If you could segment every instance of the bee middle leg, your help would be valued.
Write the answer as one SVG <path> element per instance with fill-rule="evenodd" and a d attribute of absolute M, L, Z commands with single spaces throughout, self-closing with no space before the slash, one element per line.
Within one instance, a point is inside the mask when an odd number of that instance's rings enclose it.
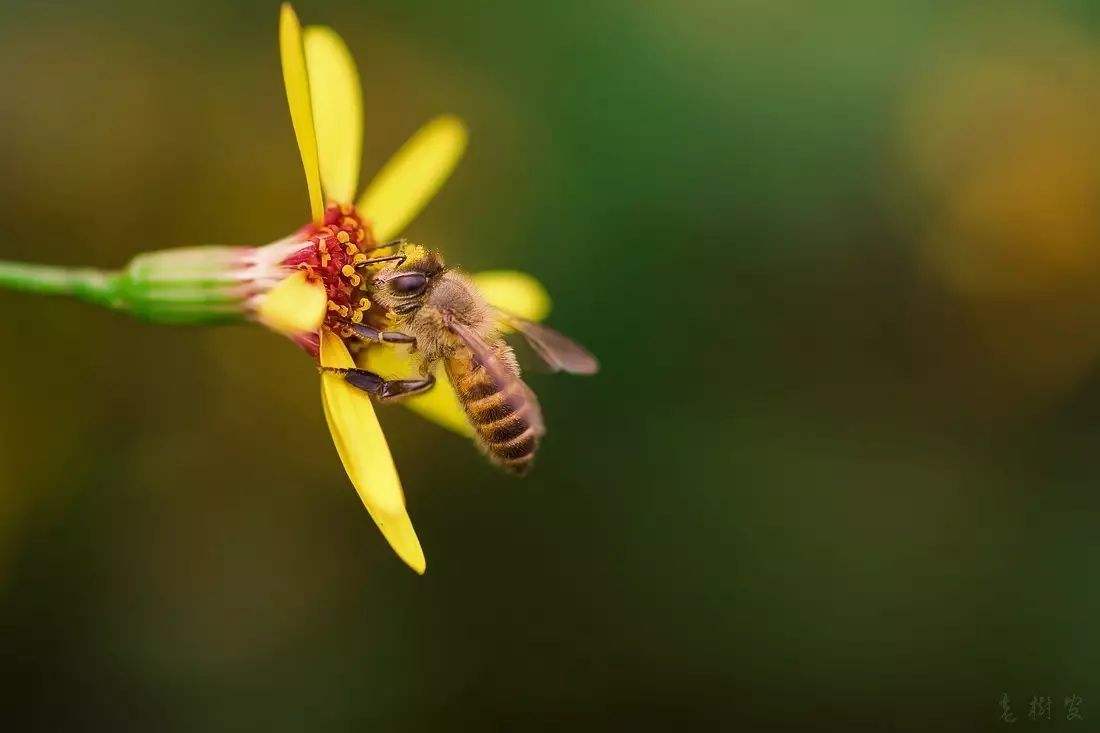
<path fill-rule="evenodd" d="M 416 340 L 413 336 L 397 331 L 384 331 L 362 324 L 347 323 L 348 327 L 352 330 L 359 339 L 373 343 L 392 344 L 406 344 L 411 345 L 415 348 Z"/>
<path fill-rule="evenodd" d="M 355 368 L 338 368 L 324 367 L 322 371 L 340 374 L 351 385 L 373 396 L 380 401 L 385 401 L 397 399 L 422 393 L 430 389 L 435 383 L 434 376 L 416 379 L 405 379 L 387 380 L 375 373 L 365 369 Z"/>

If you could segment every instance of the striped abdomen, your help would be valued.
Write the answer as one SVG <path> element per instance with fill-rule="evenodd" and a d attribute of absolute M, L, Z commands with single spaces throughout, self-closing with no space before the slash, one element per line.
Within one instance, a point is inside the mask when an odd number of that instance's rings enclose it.
<path fill-rule="evenodd" d="M 508 379 L 496 379 L 477 361 L 469 350 L 461 349 L 445 360 L 446 371 L 483 448 L 492 460 L 510 472 L 521 475 L 527 472 L 534 458 L 543 430 L 538 406 L 533 395 L 517 375 L 507 374 Z"/>

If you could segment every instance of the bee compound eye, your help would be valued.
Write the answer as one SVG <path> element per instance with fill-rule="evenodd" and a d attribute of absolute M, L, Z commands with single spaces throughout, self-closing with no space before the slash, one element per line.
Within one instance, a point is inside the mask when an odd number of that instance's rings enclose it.
<path fill-rule="evenodd" d="M 420 294 L 425 288 L 427 284 L 427 278 L 424 274 L 418 273 L 410 273 L 397 276 L 391 279 L 388 284 L 391 291 L 395 294 L 401 296 L 414 296 Z"/>

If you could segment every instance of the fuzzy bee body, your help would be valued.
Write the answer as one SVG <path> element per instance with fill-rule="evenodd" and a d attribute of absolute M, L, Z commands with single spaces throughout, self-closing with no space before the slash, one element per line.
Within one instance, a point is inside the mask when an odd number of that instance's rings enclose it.
<path fill-rule="evenodd" d="M 444 360 L 446 372 L 484 451 L 496 463 L 511 472 L 522 475 L 528 471 L 535 456 L 542 433 L 541 426 L 529 417 L 537 408 L 532 394 L 519 379 L 518 367 L 514 373 L 516 378 L 501 384 L 485 366 L 480 363 L 469 348 L 458 348 Z M 502 364 L 509 366 L 514 359 L 501 358 Z M 511 357 L 510 349 L 501 342 L 504 353 Z"/>

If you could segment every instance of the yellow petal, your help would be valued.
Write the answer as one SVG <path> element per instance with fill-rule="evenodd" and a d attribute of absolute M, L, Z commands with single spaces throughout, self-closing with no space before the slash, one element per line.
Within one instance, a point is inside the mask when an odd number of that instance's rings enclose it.
<path fill-rule="evenodd" d="M 258 309 L 257 316 L 260 321 L 270 328 L 285 334 L 314 333 L 319 329 L 327 311 L 327 293 L 322 282 L 317 278 L 304 271 L 299 271 L 282 280 L 265 295 Z"/>
<path fill-rule="evenodd" d="M 402 399 L 400 403 L 429 420 L 466 437 L 473 437 L 474 433 L 442 365 L 437 367 L 435 372 L 436 384 L 426 393 Z M 418 374 L 418 363 L 404 347 L 390 346 L 377 346 L 363 350 L 357 357 L 358 365 L 388 378 L 404 378 Z"/>
<path fill-rule="evenodd" d="M 290 3 L 284 3 L 281 8 L 279 38 L 284 82 L 293 126 L 301 156 L 307 184 L 313 221 L 320 221 L 324 211 L 316 136 L 313 117 L 309 80 L 302 43 L 300 23 Z"/>
<path fill-rule="evenodd" d="M 368 186 L 358 203 L 358 209 L 371 222 L 376 240 L 385 241 L 397 236 L 429 201 L 450 174 L 465 150 L 467 139 L 466 127 L 457 117 L 441 115 L 422 127 L 385 165 Z"/>
<path fill-rule="evenodd" d="M 338 374 L 322 373 L 322 399 L 326 418 L 333 440 L 345 469 L 367 510 L 399 557 L 418 573 L 425 572 L 426 560 L 405 507 L 404 496 L 393 460 L 369 397 L 349 384 Z M 320 343 L 320 362 L 324 366 L 348 369 L 356 365 L 342 340 L 327 329 L 322 329 Z"/>
<path fill-rule="evenodd" d="M 322 26 L 310 26 L 305 29 L 303 38 L 306 64 L 308 75 L 321 178 L 325 194 L 328 198 L 342 204 L 352 204 L 357 189 L 361 152 L 363 120 L 361 88 L 353 57 L 341 37 L 330 28 Z"/>
<path fill-rule="evenodd" d="M 530 321 L 541 321 L 549 314 L 551 306 L 550 298 L 545 288 L 533 277 L 524 273 L 515 271 L 486 271 L 473 275 L 471 279 L 480 292 L 490 304 L 511 314 Z"/>

